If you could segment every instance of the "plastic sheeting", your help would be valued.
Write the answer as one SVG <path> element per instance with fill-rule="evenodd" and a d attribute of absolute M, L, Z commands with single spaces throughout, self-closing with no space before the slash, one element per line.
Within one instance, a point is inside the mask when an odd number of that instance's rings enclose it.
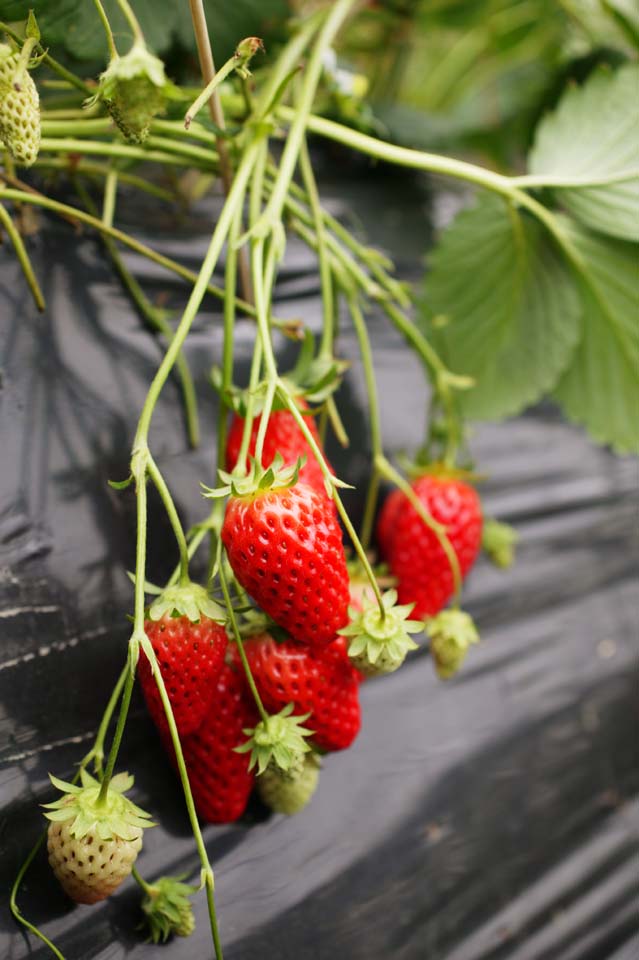
<path fill-rule="evenodd" d="M 216 877 L 216 895 L 226 960 L 502 960 L 630 960 L 639 954 L 639 816 L 637 738 L 636 462 L 615 458 L 545 406 L 503 424 L 478 427 L 472 448 L 487 479 L 481 488 L 487 513 L 515 524 L 521 536 L 517 564 L 503 573 L 481 558 L 468 581 L 465 600 L 483 635 L 458 679 L 442 685 L 423 649 L 395 675 L 362 687 L 363 730 L 351 750 L 328 758 L 312 805 L 291 820 L 267 815 L 256 804 L 240 824 L 204 829 Z M 45 316 L 37 315 L 6 243 L 0 252 L 0 309 L 3 364 L 0 532 L 0 955 L 15 960 L 49 956 L 47 949 L 12 923 L 6 896 L 21 861 L 43 826 L 38 804 L 50 799 L 47 772 L 67 777 L 89 746 L 127 649 L 135 525 L 133 493 L 112 491 L 105 481 L 125 477 L 135 421 L 161 352 L 114 278 L 99 243 L 47 218 L 30 246 L 49 306 Z M 51 878 L 42 852 L 27 875 L 19 903 L 71 960 L 159 957 L 187 960 L 212 956 L 204 900 L 198 899 L 196 935 L 158 948 L 143 944 L 134 882 L 97 907 L 72 907 Z M 219 307 L 207 299 L 185 347 L 198 386 L 203 443 L 197 451 L 187 450 L 179 391 L 172 380 L 157 405 L 151 447 L 188 524 L 206 515 L 198 481 L 213 482 L 215 398 L 206 380 L 221 343 Z M 148 880 L 165 873 L 197 875 L 198 865 L 178 787 L 137 693 L 119 764 L 136 775 L 136 799 L 160 824 L 147 834 L 139 868 Z M 409 178 L 375 175 L 325 185 L 324 196 L 335 212 L 356 207 L 374 242 L 399 256 L 403 275 L 417 277 L 427 240 L 430 199 L 420 183 Z M 382 401 L 384 438 L 390 453 L 419 444 L 425 417 L 423 375 L 419 364 L 377 310 L 368 314 Z M 210 204 L 170 229 L 140 202 L 121 206 L 159 249 L 197 269 L 214 212 Z M 354 366 L 337 398 L 353 443 L 350 451 L 329 450 L 341 476 L 359 486 L 349 501 L 357 513 L 367 472 L 365 396 L 361 372 Z M 320 324 L 318 280 L 311 254 L 291 241 L 277 291 L 277 314 Z M 148 571 L 151 581 L 166 577 L 177 557 L 159 502 L 152 498 Z M 187 287 L 139 257 L 126 259 L 151 296 L 179 309 Z M 237 324 L 237 379 L 245 382 L 255 327 L 246 319 Z M 357 361 L 357 344 L 346 325 L 338 338 L 341 355 Z M 448 209 L 456 198 L 438 194 L 434 210 Z M 279 355 L 294 360 L 294 348 L 281 342 Z"/>

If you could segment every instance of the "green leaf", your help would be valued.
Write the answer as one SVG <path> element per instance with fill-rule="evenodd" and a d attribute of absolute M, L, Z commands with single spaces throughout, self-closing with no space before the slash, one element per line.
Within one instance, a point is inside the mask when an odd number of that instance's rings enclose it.
<path fill-rule="evenodd" d="M 579 301 L 572 276 L 545 229 L 530 217 L 519 214 L 498 198 L 486 195 L 472 208 L 461 213 L 443 234 L 433 255 L 423 303 L 426 332 L 453 373 L 471 376 L 476 381 L 473 387 L 458 394 L 458 402 L 467 416 L 476 419 L 500 418 L 517 413 L 553 388 L 570 360 L 579 336 Z"/>
<path fill-rule="evenodd" d="M 54 47 L 61 46 L 78 61 L 108 60 L 105 36 L 93 0 L 10 0 L 0 4 L 1 19 L 8 21 L 26 20 L 31 7 L 37 17 L 43 43 L 57 56 Z M 267 40 L 281 33 L 289 12 L 286 0 L 241 0 L 232 4 L 219 0 L 205 0 L 205 10 L 210 31 L 216 63 L 220 65 L 232 55 L 238 42 L 248 35 L 256 35 Z M 196 47 L 187 4 L 179 0 L 135 0 L 134 9 L 150 50 L 160 55 L 167 51 L 176 40 L 190 51 Z M 129 51 L 132 40 L 131 30 L 123 16 L 116 0 L 102 0 L 121 55 Z"/>
<path fill-rule="evenodd" d="M 569 418 L 585 426 L 596 441 L 608 443 L 618 452 L 639 452 L 639 292 L 637 277 L 639 246 L 628 242 L 601 237 L 567 220 L 561 220 L 562 228 L 576 249 L 582 263 L 583 335 L 569 366 L 553 393 Z"/>
<path fill-rule="evenodd" d="M 582 87 L 569 87 L 556 109 L 540 123 L 529 159 L 530 170 L 533 175 L 545 177 L 552 183 L 555 178 L 582 179 L 590 182 L 634 173 L 633 177 L 598 186 L 571 188 L 554 188 L 557 199 L 582 223 L 598 231 L 625 239 L 639 240 L 639 124 L 637 120 L 636 106 L 639 89 L 639 64 L 629 63 L 614 72 L 602 68 L 593 73 Z"/>

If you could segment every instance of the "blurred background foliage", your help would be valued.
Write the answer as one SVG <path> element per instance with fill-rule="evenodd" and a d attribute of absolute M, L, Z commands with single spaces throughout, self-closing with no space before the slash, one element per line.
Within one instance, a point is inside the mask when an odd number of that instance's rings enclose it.
<path fill-rule="evenodd" d="M 322 111 L 363 128 L 374 126 L 377 134 L 407 145 L 445 152 L 472 154 L 502 169 L 518 169 L 530 144 L 533 131 L 542 114 L 553 106 L 571 77 L 580 82 L 601 62 L 613 64 L 636 57 L 639 49 L 639 3 L 635 0 L 382 0 L 365 3 L 340 38 L 338 82 L 333 84 Z M 107 58 L 106 44 L 93 3 L 88 0 L 0 0 L 0 20 L 22 21 L 33 6 L 47 44 L 65 52 L 70 61 L 94 64 L 97 75 Z M 272 54 L 287 36 L 289 19 L 306 17 L 319 4 L 312 0 L 204 0 L 217 63 L 229 58 L 239 38 L 259 34 Z M 134 7 L 150 47 L 167 61 L 169 73 L 176 81 L 197 81 L 198 73 L 190 18 L 185 13 L 186 0 L 135 0 Z M 124 49 L 129 33 L 115 0 L 104 0 L 105 8 Z"/>

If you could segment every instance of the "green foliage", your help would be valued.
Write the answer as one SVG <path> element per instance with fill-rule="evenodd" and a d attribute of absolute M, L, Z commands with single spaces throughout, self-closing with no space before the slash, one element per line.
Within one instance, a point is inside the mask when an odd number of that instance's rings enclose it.
<path fill-rule="evenodd" d="M 546 117 L 539 126 L 529 160 L 530 172 L 535 175 L 603 180 L 629 172 L 634 172 L 633 178 L 590 188 L 555 189 L 558 201 L 586 225 L 604 233 L 630 240 L 639 240 L 639 125 L 636 111 L 631 108 L 639 93 L 639 64 L 628 64 L 615 72 L 602 69 L 593 74 L 583 86 L 569 88 L 555 112 Z"/>
<path fill-rule="evenodd" d="M 637 245 L 597 235 L 565 220 L 563 225 L 583 264 L 579 282 L 582 298 L 582 337 L 568 368 L 556 387 L 555 396 L 569 417 L 585 426 L 596 441 L 609 443 L 620 452 L 639 452 L 639 287 L 637 282 L 639 259 Z"/>
<path fill-rule="evenodd" d="M 29 9 L 34 9 L 45 45 L 61 50 L 77 61 L 106 61 L 108 57 L 106 40 L 93 0 L 0 0 L 0 19 L 6 22 L 27 20 Z M 281 34 L 283 24 L 289 12 L 287 0 L 236 0 L 231 4 L 218 0 L 204 0 L 208 23 L 215 24 L 211 37 L 215 58 L 221 63 L 231 56 L 238 42 L 247 35 L 257 35 L 268 40 Z M 164 54 L 176 42 L 188 50 L 196 49 L 186 0 L 133 0 L 132 6 L 151 50 L 158 55 Z M 131 32 L 115 0 L 102 0 L 120 52 L 125 53 L 130 45 Z"/>
<path fill-rule="evenodd" d="M 444 232 L 432 257 L 421 314 L 425 330 L 439 347 L 451 370 L 475 378 L 475 387 L 458 397 L 465 416 L 478 419 L 499 418 L 513 414 L 551 392 L 570 418 L 584 425 L 596 441 L 608 443 L 621 453 L 639 450 L 639 292 L 637 288 L 638 246 L 624 238 L 636 238 L 639 219 L 639 140 L 634 107 L 639 74 L 637 65 L 627 65 L 614 72 L 597 72 L 580 88 L 568 88 L 556 111 L 542 122 L 531 159 L 536 184 L 554 187 L 543 196 L 558 201 L 574 215 L 575 220 L 534 203 L 524 213 L 515 201 L 527 199 L 516 191 L 510 201 L 482 195 L 472 208 L 462 212 Z M 566 188 L 554 186 L 561 177 L 574 185 Z"/>
<path fill-rule="evenodd" d="M 552 389 L 568 363 L 579 338 L 579 300 L 570 271 L 542 226 L 528 215 L 522 215 L 499 198 L 485 194 L 473 208 L 463 211 L 443 235 L 433 255 L 426 285 L 425 309 L 429 315 L 428 332 L 442 352 L 445 361 L 453 372 L 474 377 L 476 386 L 458 395 L 465 415 L 478 419 L 499 418 L 517 413 Z"/>

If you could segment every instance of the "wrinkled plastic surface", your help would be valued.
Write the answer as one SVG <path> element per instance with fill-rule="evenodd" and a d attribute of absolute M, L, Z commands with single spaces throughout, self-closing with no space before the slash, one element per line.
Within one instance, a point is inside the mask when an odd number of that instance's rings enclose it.
<path fill-rule="evenodd" d="M 636 884 L 639 873 L 637 710 L 636 464 L 596 447 L 548 406 L 505 423 L 478 427 L 472 443 L 480 468 L 490 476 L 481 488 L 487 513 L 514 524 L 522 536 L 516 566 L 501 573 L 480 559 L 468 582 L 466 601 L 484 637 L 457 680 L 442 685 L 423 650 L 396 674 L 362 687 L 364 727 L 353 749 L 328 759 L 311 807 L 290 820 L 268 816 L 256 805 L 238 826 L 206 828 L 204 834 L 216 875 L 216 896 L 226 960 L 386 960 L 548 960 L 629 960 L 639 954 Z M 50 956 L 45 947 L 14 925 L 6 906 L 9 886 L 43 824 L 37 805 L 51 798 L 46 773 L 68 776 L 89 746 L 125 654 L 132 589 L 125 570 L 134 568 L 134 495 L 110 490 L 106 480 L 125 478 L 136 418 L 162 351 L 144 328 L 93 238 L 77 239 L 69 226 L 46 219 L 30 248 L 49 306 L 45 316 L 37 315 L 6 243 L 0 250 L 0 316 L 2 320 L 2 486 L 0 505 L 0 956 L 18 960 Z M 159 957 L 182 960 L 212 956 L 204 900 L 198 899 L 196 935 L 158 948 L 143 944 L 134 882 L 98 907 L 73 907 L 51 880 L 42 851 L 26 877 L 18 902 L 71 960 Z M 213 482 L 215 400 L 206 380 L 222 344 L 219 307 L 207 300 L 188 339 L 187 351 L 198 386 L 203 443 L 198 451 L 187 451 L 179 391 L 172 380 L 158 404 L 151 436 L 152 449 L 188 524 L 206 515 L 198 481 Z M 137 693 L 119 765 L 136 774 L 136 799 L 161 825 L 148 832 L 138 867 L 148 880 L 165 873 L 197 876 L 198 864 L 179 790 Z M 395 254 L 404 275 L 417 278 L 429 235 L 430 197 L 412 178 L 363 175 L 347 182 L 325 184 L 324 198 L 336 212 L 354 208 L 367 225 L 371 241 Z M 375 309 L 368 314 L 383 407 L 383 430 L 389 452 L 416 447 L 423 429 L 425 406 L 421 366 Z M 121 206 L 141 237 L 197 269 L 214 212 L 206 205 L 176 227 L 139 203 Z M 367 472 L 365 394 L 360 370 L 355 365 L 337 399 L 353 444 L 346 454 L 332 445 L 329 453 L 341 476 L 359 487 L 349 500 L 357 513 Z M 277 292 L 277 313 L 320 326 L 318 280 L 312 256 L 291 242 Z M 165 578 L 177 558 L 171 533 L 158 501 L 151 498 L 149 579 Z M 127 260 L 150 293 L 179 308 L 186 298 L 185 285 L 133 255 Z M 245 319 L 237 325 L 238 380 L 246 380 L 254 327 Z M 339 341 L 342 355 L 357 361 L 356 342 L 345 326 Z M 435 215 L 457 201 L 443 193 L 435 196 Z"/>

